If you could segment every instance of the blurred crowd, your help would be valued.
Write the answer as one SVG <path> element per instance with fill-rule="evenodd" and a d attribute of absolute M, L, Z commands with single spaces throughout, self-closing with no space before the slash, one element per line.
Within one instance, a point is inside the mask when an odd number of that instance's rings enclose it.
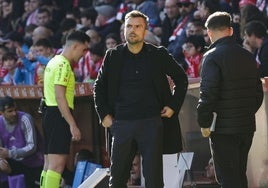
<path fill-rule="evenodd" d="M 165 46 L 178 62 L 186 71 L 189 78 L 195 78 L 199 77 L 202 56 L 206 50 L 206 46 L 210 45 L 208 36 L 204 24 L 208 16 L 215 11 L 225 11 L 231 13 L 233 20 L 233 24 L 234 36 L 237 42 L 256 56 L 256 64 L 259 68 L 261 77 L 268 76 L 268 56 L 267 23 L 268 10 L 267 1 L 263 0 L 65 0 L 64 2 L 59 0 L 0 0 L 0 85 L 42 85 L 44 70 L 48 62 L 55 54 L 59 54 L 65 43 L 65 36 L 69 33 L 75 30 L 81 30 L 90 36 L 90 44 L 88 50 L 84 52 L 84 56 L 77 62 L 73 68 L 77 82 L 87 82 L 91 83 L 95 80 L 102 63 L 106 50 L 124 42 L 124 17 L 127 12 L 135 9 L 141 11 L 149 17 L 149 25 L 147 34 L 145 40 L 156 45 L 160 45 Z"/>

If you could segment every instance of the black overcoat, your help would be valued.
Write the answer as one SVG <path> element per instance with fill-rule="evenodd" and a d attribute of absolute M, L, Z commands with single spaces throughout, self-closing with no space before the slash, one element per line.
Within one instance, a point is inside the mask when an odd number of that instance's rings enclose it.
<path fill-rule="evenodd" d="M 178 115 L 180 109 L 183 103 L 188 86 L 188 81 L 187 76 L 183 68 L 179 66 L 175 60 L 167 51 L 164 47 L 157 47 L 147 43 L 144 43 L 144 47 L 150 58 L 151 67 L 153 78 L 153 86 L 158 100 L 161 107 L 168 106 L 175 111 L 174 115 L 170 118 L 163 118 L 164 130 L 164 144 L 163 153 L 168 153 L 168 154 L 181 152 L 182 148 L 181 133 Z M 123 64 L 124 54 L 126 54 L 127 46 L 126 44 L 122 44 L 113 49 L 109 49 L 106 53 L 102 67 L 99 73 L 94 86 L 94 100 L 97 113 L 101 121 L 108 114 L 114 115 L 115 100 L 118 95 L 120 84 L 122 66 Z M 173 91 L 171 91 L 167 76 L 168 76 L 173 80 L 174 84 Z"/>

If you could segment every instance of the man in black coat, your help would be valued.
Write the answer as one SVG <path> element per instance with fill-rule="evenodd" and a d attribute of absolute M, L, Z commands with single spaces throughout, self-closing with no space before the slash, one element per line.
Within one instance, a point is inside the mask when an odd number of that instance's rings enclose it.
<path fill-rule="evenodd" d="M 201 73 L 200 98 L 197 109 L 198 115 L 198 120 L 203 136 L 210 137 L 212 152 L 216 170 L 216 175 L 223 188 L 248 188 L 246 174 L 248 153 L 251 146 L 254 133 L 256 129 L 255 118 L 255 114 L 261 105 L 263 97 L 262 83 L 259 78 L 256 63 L 252 54 L 237 44 L 232 36 L 233 32 L 231 25 L 231 16 L 225 12 L 217 12 L 209 16 L 205 25 L 212 44 L 204 55 L 203 60 L 203 65 Z M 210 129 L 213 119 L 213 111 L 217 114 L 215 130 Z M 220 172 L 220 179 L 217 173 Z"/>
<path fill-rule="evenodd" d="M 146 188 L 163 188 L 163 180 L 162 153 L 177 153 L 182 150 L 182 146 L 178 116 L 179 111 L 183 103 L 187 89 L 188 83 L 187 77 L 183 69 L 179 66 L 171 55 L 162 47 L 156 47 L 150 44 L 144 42 L 144 39 L 148 25 L 148 17 L 138 11 L 132 11 L 125 16 L 125 30 L 126 44 L 121 45 L 107 51 L 104 60 L 103 65 L 100 71 L 94 87 L 94 96 L 96 109 L 103 127 L 110 127 L 113 137 L 111 160 L 111 168 L 110 187 L 119 188 L 125 188 L 128 180 L 132 162 L 137 150 L 141 153 L 143 161 L 143 172 L 145 179 Z M 174 83 L 173 93 L 171 93 L 170 87 L 167 76 L 170 76 Z"/>

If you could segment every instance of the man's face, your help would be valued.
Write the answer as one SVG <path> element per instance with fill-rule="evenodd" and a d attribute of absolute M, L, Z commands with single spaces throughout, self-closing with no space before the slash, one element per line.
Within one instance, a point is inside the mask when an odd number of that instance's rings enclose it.
<path fill-rule="evenodd" d="M 124 33 L 126 40 L 129 44 L 135 44 L 140 43 L 144 41 L 144 38 L 146 34 L 146 27 L 144 19 L 140 17 L 135 17 L 137 18 L 130 18 L 126 20 L 125 26 Z"/>
<path fill-rule="evenodd" d="M 185 16 L 189 14 L 193 9 L 193 7 L 194 7 L 192 3 L 183 3 L 179 4 L 179 11 L 181 16 Z"/>
<path fill-rule="evenodd" d="M 165 3 L 165 8 L 164 6 L 167 15 L 169 19 L 173 19 L 177 17 L 179 14 L 179 9 L 178 5 L 177 5 L 175 0 L 167 0 Z"/>
<path fill-rule="evenodd" d="M 38 13 L 37 16 L 37 25 L 39 26 L 43 26 L 49 22 L 50 21 L 50 17 L 47 12 L 41 12 L 43 13 Z"/>
<path fill-rule="evenodd" d="M 6 120 L 7 122 L 13 124 L 11 123 L 16 123 L 17 121 L 17 111 L 16 107 L 8 107 L 10 108 L 6 108 L 2 113 L 2 114 Z"/>
<path fill-rule="evenodd" d="M 99 43 L 101 39 L 98 33 L 94 30 L 90 29 L 91 30 L 86 31 L 86 33 L 90 38 L 90 44 L 94 44 Z"/>
<path fill-rule="evenodd" d="M 35 47 L 36 55 L 47 57 L 49 57 L 51 54 L 51 49 L 43 46 L 37 46 Z"/>
<path fill-rule="evenodd" d="M 36 10 L 39 6 L 39 0 L 30 0 L 30 7 L 31 11 L 32 11 Z"/>
<path fill-rule="evenodd" d="M 244 39 L 251 48 L 258 48 L 258 45 L 256 41 L 256 36 L 254 34 L 248 35 L 245 31 Z"/>
<path fill-rule="evenodd" d="M 15 59 L 7 59 L 3 61 L 3 67 L 4 67 L 8 70 L 10 71 L 14 69 L 15 69 L 17 64 L 15 63 L 17 63 Z"/>
<path fill-rule="evenodd" d="M 205 5 L 204 3 L 206 2 L 201 3 L 199 2 L 198 1 L 197 8 L 199 12 L 199 14 L 202 20 L 205 20 L 209 15 L 209 10 Z"/>
<path fill-rule="evenodd" d="M 140 161 L 140 156 L 138 155 L 136 155 L 132 163 L 132 168 L 130 174 L 131 172 L 131 178 L 135 180 L 141 178 L 141 174 Z"/>
<path fill-rule="evenodd" d="M 187 57 L 191 57 L 197 54 L 198 52 L 195 47 L 192 43 L 185 43 L 184 45 L 183 43 L 182 49 L 183 47 L 183 52 L 186 58 Z"/>
<path fill-rule="evenodd" d="M 106 24 L 107 18 L 104 16 L 100 14 L 98 14 L 98 15 L 95 22 L 95 26 L 98 27 L 104 26 Z"/>

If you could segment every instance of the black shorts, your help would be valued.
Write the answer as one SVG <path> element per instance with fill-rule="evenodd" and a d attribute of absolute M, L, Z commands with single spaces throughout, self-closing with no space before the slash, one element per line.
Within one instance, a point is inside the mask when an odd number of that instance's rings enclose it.
<path fill-rule="evenodd" d="M 44 133 L 44 145 L 45 143 L 44 152 L 46 154 L 69 154 L 70 149 L 71 137 L 70 127 L 66 121 L 62 116 L 58 108 L 59 107 L 47 107 L 44 111 L 42 122 L 42 125 Z"/>

